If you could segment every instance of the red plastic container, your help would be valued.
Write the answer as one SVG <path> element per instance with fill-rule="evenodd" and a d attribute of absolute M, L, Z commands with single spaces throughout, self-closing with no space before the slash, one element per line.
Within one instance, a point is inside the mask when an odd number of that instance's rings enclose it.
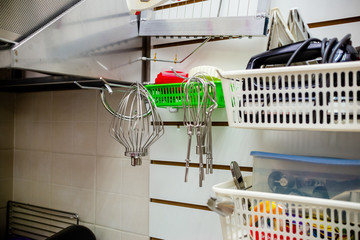
<path fill-rule="evenodd" d="M 155 80 L 155 84 L 161 84 L 176 83 L 180 83 L 184 81 L 184 79 L 177 76 L 171 71 L 163 71 L 158 74 L 156 79 Z M 187 78 L 188 77 L 188 73 L 185 73 L 180 71 L 176 71 L 177 74 L 179 75 Z"/>

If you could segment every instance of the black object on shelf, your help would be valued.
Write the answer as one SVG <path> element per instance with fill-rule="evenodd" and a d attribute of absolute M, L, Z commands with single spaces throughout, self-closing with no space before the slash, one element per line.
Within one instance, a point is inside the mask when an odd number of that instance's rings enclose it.
<path fill-rule="evenodd" d="M 359 59 L 359 55 L 355 48 L 351 44 L 351 35 L 348 34 L 339 41 L 335 38 L 329 40 L 326 38 L 322 40 L 313 38 L 287 45 L 264 52 L 254 56 L 248 61 L 247 69 L 257 69 L 267 65 L 285 64 L 288 66 L 294 62 L 300 62 L 314 60 L 321 57 L 322 59 L 321 63 L 343 62 L 348 61 L 354 61 Z"/>
<path fill-rule="evenodd" d="M 81 225 L 72 225 L 68 227 L 55 234 L 47 239 L 48 240 L 96 240 L 96 238 L 92 231 L 86 227 Z"/>

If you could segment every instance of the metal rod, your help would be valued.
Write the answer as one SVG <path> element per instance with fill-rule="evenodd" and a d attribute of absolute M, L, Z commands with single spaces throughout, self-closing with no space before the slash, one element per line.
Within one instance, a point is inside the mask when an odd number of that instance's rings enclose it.
<path fill-rule="evenodd" d="M 142 83 L 146 82 L 150 82 L 150 62 L 146 61 L 142 61 L 142 72 L 141 79 Z M 142 40 L 142 45 L 143 47 L 142 52 L 142 56 L 146 57 L 150 57 L 151 55 L 151 38 L 149 37 L 143 37 Z"/>
<path fill-rule="evenodd" d="M 46 220 L 48 220 L 60 223 L 69 224 L 73 224 L 73 222 L 69 222 L 64 220 L 62 220 L 55 218 L 47 217 L 39 215 L 22 212 L 20 212 L 13 210 L 12 213 L 15 213 L 20 215 L 24 215 L 23 217 L 27 216 L 30 217 L 35 217 L 40 218 Z M 69 217 L 57 215 L 53 215 L 46 213 L 42 213 L 44 214 L 57 217 L 62 218 L 73 220 L 79 218 L 76 216 L 77 217 L 71 216 L 67 216 Z M 19 216 L 12 216 L 14 215 L 8 217 L 15 219 L 20 218 Z M 28 221 L 32 221 L 33 220 L 27 219 Z M 33 211 L 32 209 L 31 211 Z"/>
<path fill-rule="evenodd" d="M 32 220 L 34 219 L 30 219 L 19 217 L 13 217 L 11 218 L 21 220 L 27 222 L 36 223 L 40 225 L 44 225 L 50 227 L 62 229 L 64 229 L 64 227 L 56 226 L 56 225 L 43 222 Z M 69 224 L 74 224 L 72 223 L 66 223 Z M 49 220 L 53 220 L 55 219 L 51 219 Z M 55 221 L 57 221 L 56 219 Z M 16 222 L 15 224 L 17 224 Z"/>
<path fill-rule="evenodd" d="M 14 227 L 11 228 L 13 229 L 11 230 L 16 231 L 28 234 L 35 236 L 44 238 L 45 239 L 49 237 L 50 236 L 48 236 L 38 233 L 33 232 L 18 228 Z M 31 239 L 33 239 L 32 237 Z"/>
<path fill-rule="evenodd" d="M 110 94 L 114 91 L 110 88 L 113 87 L 117 87 L 122 88 L 133 89 L 134 87 L 130 85 L 121 84 L 111 83 L 107 82 L 104 78 L 100 77 L 99 80 L 100 80 L 104 83 L 104 87 L 96 87 L 84 86 L 79 83 L 80 82 L 74 81 L 74 85 L 75 84 L 81 88 L 84 89 L 94 90 L 98 90 L 103 91 L 101 90 L 107 89 Z"/>
<path fill-rule="evenodd" d="M 222 4 L 222 0 L 220 0 L 219 5 L 217 16 L 218 18 L 220 15 Z"/>
<path fill-rule="evenodd" d="M 224 77 L 218 69 L 216 69 L 216 71 L 221 78 L 229 80 L 233 80 L 235 79 Z"/>
<path fill-rule="evenodd" d="M 38 207 L 30 205 L 28 205 L 28 207 L 25 205 L 18 205 L 16 204 L 11 206 L 14 207 L 12 208 L 16 207 L 20 209 L 23 209 L 31 211 L 48 215 L 53 216 L 59 217 L 70 218 L 78 217 L 78 215 L 74 213 L 67 212 L 61 211 L 56 210 L 56 211 L 53 210 L 48 208 Z M 63 215 L 58 214 L 47 212 L 46 212 L 46 210 L 52 211 L 57 213 L 61 213 L 65 215 Z M 38 209 L 42 209 L 40 210 L 36 210 Z M 45 211 L 41 211 L 42 210 L 43 210 Z M 36 207 L 37 209 L 35 209 Z M 16 211 L 15 209 L 14 211 Z M 66 216 L 67 215 L 69 216 Z"/>

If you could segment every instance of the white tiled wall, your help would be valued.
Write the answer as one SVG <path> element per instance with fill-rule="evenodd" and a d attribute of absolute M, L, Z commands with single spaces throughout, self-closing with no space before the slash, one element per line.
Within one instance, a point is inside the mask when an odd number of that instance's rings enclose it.
<path fill-rule="evenodd" d="M 7 200 L 12 200 L 13 186 L 13 158 L 14 136 L 14 105 L 15 95 L 10 93 L 0 93 L 0 239 L 2 239 L 5 233 L 6 206 Z"/>
<path fill-rule="evenodd" d="M 64 91 L 25 93 L 16 94 L 15 121 L 14 183 L 14 200 L 61 210 L 75 212 L 80 215 L 80 221 L 94 231 L 99 240 L 141 240 L 148 239 L 149 181 L 149 160 L 145 157 L 142 166 L 132 167 L 129 159 L 123 156 L 124 148 L 109 135 L 109 130 L 111 115 L 103 108 L 97 91 L 89 90 L 75 90 L 73 91 Z M 116 93 L 108 99 L 115 109 L 121 95 Z"/>

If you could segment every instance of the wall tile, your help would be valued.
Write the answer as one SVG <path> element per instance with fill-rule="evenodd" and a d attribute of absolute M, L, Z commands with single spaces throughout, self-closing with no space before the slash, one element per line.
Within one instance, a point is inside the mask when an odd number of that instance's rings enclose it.
<path fill-rule="evenodd" d="M 20 178 L 29 180 L 33 180 L 35 179 L 31 179 L 32 166 L 31 161 L 31 152 L 29 151 L 18 150 L 14 152 L 14 177 L 16 178 Z"/>
<path fill-rule="evenodd" d="M 6 233 L 5 228 L 6 230 L 6 208 L 0 208 L 0 239 L 6 239 L 5 235 Z"/>
<path fill-rule="evenodd" d="M 97 191 L 96 194 L 96 219 L 95 224 L 100 225 L 111 228 L 122 230 L 122 216 L 121 218 L 122 213 L 122 209 L 123 199 L 121 195 L 112 193 L 101 192 Z"/>
<path fill-rule="evenodd" d="M 97 165 L 96 172 L 97 176 L 96 177 L 97 184 L 96 187 L 97 191 L 102 191 L 116 193 L 120 193 L 122 192 L 121 187 L 122 189 L 122 160 L 119 158 L 102 157 L 98 157 L 96 165 Z"/>
<path fill-rule="evenodd" d="M 96 153 L 96 146 L 97 142 L 96 138 L 97 134 L 97 129 L 96 131 L 97 124 L 95 123 L 80 122 L 76 122 L 74 123 L 73 132 L 74 152 L 76 153 L 89 154 L 95 155 Z"/>
<path fill-rule="evenodd" d="M 36 122 L 32 124 L 33 131 L 32 132 L 33 136 L 32 137 L 32 149 L 46 151 L 51 151 L 52 147 L 52 124 L 47 122 L 37 123 Z"/>
<path fill-rule="evenodd" d="M 121 174 L 122 178 L 122 182 L 121 180 L 122 185 L 121 189 L 123 194 L 137 196 L 148 197 L 149 195 L 149 165 L 150 165 L 149 161 L 143 160 L 142 165 L 134 167 L 135 166 L 131 166 L 130 159 L 131 158 L 127 158 L 122 160 L 122 170 Z"/>
<path fill-rule="evenodd" d="M 14 178 L 13 186 L 14 184 L 13 191 L 14 201 L 17 201 L 45 207 L 50 207 L 50 201 L 51 185 L 48 183 L 41 182 L 29 180 Z"/>
<path fill-rule="evenodd" d="M 84 226 L 88 228 L 94 233 L 95 233 L 95 225 L 93 224 L 88 223 L 79 221 L 79 225 L 80 225 Z"/>
<path fill-rule="evenodd" d="M 71 153 L 74 151 L 74 140 L 72 136 L 73 136 L 73 124 L 70 122 L 54 122 L 53 125 L 52 132 L 53 130 L 52 136 L 53 134 L 52 141 L 52 151 L 56 152 Z"/>
<path fill-rule="evenodd" d="M 94 191 L 85 189 L 56 185 L 52 185 L 51 190 L 51 208 L 72 212 L 77 213 L 80 217 L 80 221 L 84 222 L 93 223 L 95 220 L 95 214 L 94 216 L 95 210 Z"/>
<path fill-rule="evenodd" d="M 16 121 L 15 124 L 15 141 L 14 141 L 16 150 L 17 149 L 31 149 L 32 145 L 33 137 L 33 131 L 32 124 L 31 122 L 21 121 Z"/>
<path fill-rule="evenodd" d="M 100 226 L 96 226 L 95 231 L 96 238 L 100 240 L 149 240 L 149 237 L 147 236 L 132 233 L 128 233 L 123 231 L 114 230 L 116 229 L 107 228 Z"/>
<path fill-rule="evenodd" d="M 38 122 L 47 122 L 52 121 L 52 112 L 53 114 L 52 107 L 52 92 L 35 92 L 37 93 L 33 93 L 32 99 L 33 103 L 33 121 Z"/>
<path fill-rule="evenodd" d="M 57 184 L 90 189 L 94 189 L 95 185 L 95 156 L 76 155 L 70 154 L 53 154 L 51 167 L 52 177 L 52 183 Z"/>
<path fill-rule="evenodd" d="M 74 91 L 54 91 L 53 94 L 53 101 L 52 105 L 53 117 L 53 121 L 72 121 L 73 119 L 73 107 L 72 103 L 73 101 L 73 97 L 75 93 Z"/>
<path fill-rule="evenodd" d="M 15 120 L 18 121 L 25 121 L 29 122 L 33 120 L 33 100 L 32 102 L 33 97 L 32 93 L 20 93 L 16 94 L 15 114 Z"/>
<path fill-rule="evenodd" d="M 121 238 L 122 233 L 121 231 L 113 230 L 115 229 L 106 228 L 98 226 L 96 226 L 95 229 L 95 235 L 97 239 L 102 240 L 122 240 L 122 236 Z"/>
<path fill-rule="evenodd" d="M 15 102 L 15 94 L 13 93 L 6 93 L 2 92 L 1 94 L 0 92 L 0 122 L 3 121 L 12 121 L 14 120 Z"/>
<path fill-rule="evenodd" d="M 13 177 L 13 165 L 14 167 L 13 160 L 13 151 L 12 149 L 10 150 L 0 150 L 0 179 Z"/>
<path fill-rule="evenodd" d="M 97 131 L 97 154 L 100 156 L 120 157 L 124 157 L 125 148 L 113 138 L 111 136 L 109 132 L 109 127 L 110 129 L 109 123 L 98 123 Z"/>
<path fill-rule="evenodd" d="M 32 180 L 34 181 L 49 182 L 51 178 L 51 152 L 28 151 L 16 150 L 14 153 L 14 177 L 20 179 Z"/>
<path fill-rule="evenodd" d="M 96 121 L 97 119 L 97 103 L 98 93 L 97 91 L 81 90 L 77 90 L 74 95 L 73 98 L 73 111 L 74 121 Z"/>
<path fill-rule="evenodd" d="M 106 93 L 105 97 L 108 104 L 114 111 L 117 111 L 119 104 L 124 95 L 124 92 L 114 91 L 115 92 L 111 95 L 110 95 Z M 107 111 L 105 107 L 103 105 L 101 99 L 99 99 L 98 102 L 98 121 L 101 122 L 109 122 L 113 119 L 113 115 Z"/>
<path fill-rule="evenodd" d="M 147 240 L 150 238 L 146 235 L 147 236 L 135 234 L 131 233 L 123 232 L 122 233 L 121 235 L 122 239 L 127 240 Z"/>
<path fill-rule="evenodd" d="M 7 201 L 12 200 L 12 196 L 13 180 L 12 178 L 8 178 L 6 179 L 1 179 L 0 182 L 0 190 L 1 188 L 0 195 L 0 208 L 5 207 L 6 207 L 7 203 Z"/>
<path fill-rule="evenodd" d="M 145 235 L 149 235 L 149 198 L 131 197 L 123 197 L 121 207 L 121 219 L 122 229 L 131 232 Z"/>
<path fill-rule="evenodd" d="M 0 149 L 12 149 L 14 146 L 14 122 L 12 121 L 1 121 L 0 124 L 0 131 L 1 135 L 0 140 Z"/>

